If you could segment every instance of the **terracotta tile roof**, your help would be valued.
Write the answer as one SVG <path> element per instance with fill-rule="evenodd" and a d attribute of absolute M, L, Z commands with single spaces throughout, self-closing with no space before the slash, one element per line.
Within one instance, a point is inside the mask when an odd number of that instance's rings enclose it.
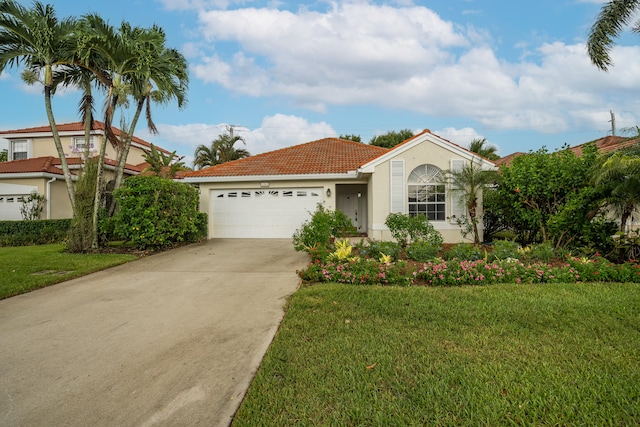
<path fill-rule="evenodd" d="M 12 134 L 30 134 L 34 133 L 51 134 L 51 126 L 46 125 L 44 126 L 12 130 L 0 131 L 0 136 Z M 81 136 L 84 131 L 84 123 L 80 122 L 73 122 L 75 123 L 57 124 L 57 128 L 59 133 L 68 132 L 78 132 Z M 147 148 L 150 148 L 150 143 L 135 136 L 131 140 Z M 102 131 L 103 132 L 105 128 L 105 123 L 98 121 L 94 121 L 94 130 Z M 119 128 L 113 127 L 114 132 L 117 137 L 121 136 L 122 132 Z M 168 151 L 160 147 L 156 146 L 156 149 L 165 153 L 169 153 Z"/>
<path fill-rule="evenodd" d="M 510 166 L 514 159 L 519 156 L 526 154 L 527 153 L 521 152 L 516 152 L 501 158 L 494 161 L 495 165 L 499 167 L 503 165 Z"/>
<path fill-rule="evenodd" d="M 36 173 L 41 172 L 62 175 L 61 163 L 59 158 L 50 156 L 40 157 L 14 161 L 0 162 L 0 174 L 21 173 Z M 125 164 L 125 170 L 139 173 L 149 164 L 143 163 L 138 165 Z M 81 161 L 80 157 L 71 157 L 66 159 L 68 164 L 71 167 L 80 165 Z M 111 159 L 105 159 L 105 164 L 116 168 L 116 162 Z M 73 173 L 73 168 L 71 172 Z"/>
<path fill-rule="evenodd" d="M 62 175 L 62 170 L 54 165 L 54 161 L 57 160 L 59 165 L 59 160 L 51 156 L 46 157 L 42 157 L 4 162 L 0 162 L 0 174 L 15 173 L 38 173 L 38 172 Z"/>
<path fill-rule="evenodd" d="M 629 147 L 640 143 L 640 140 L 637 138 L 632 138 L 617 136 L 612 136 L 611 135 L 600 139 L 583 144 L 569 148 L 578 156 L 582 155 L 582 150 L 586 145 L 594 143 L 600 152 L 607 152 L 614 151 L 620 149 Z"/>
<path fill-rule="evenodd" d="M 200 177 L 279 175 L 326 174 L 344 173 L 355 170 L 362 165 L 389 151 L 389 149 L 337 138 L 327 138 L 261 154 L 230 162 L 225 163 L 185 174 L 185 178 Z"/>

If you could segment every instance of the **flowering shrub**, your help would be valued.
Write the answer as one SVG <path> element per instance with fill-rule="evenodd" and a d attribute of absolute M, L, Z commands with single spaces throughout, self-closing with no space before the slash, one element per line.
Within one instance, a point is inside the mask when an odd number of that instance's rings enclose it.
<path fill-rule="evenodd" d="M 413 283 L 413 279 L 411 275 L 406 275 L 403 271 L 404 263 L 388 263 L 366 258 L 357 258 L 346 263 L 334 262 L 328 262 L 324 264 L 318 262 L 310 265 L 304 270 L 298 271 L 299 276 L 305 281 L 320 282 L 332 282 L 353 284 L 368 285 L 380 284 L 383 285 L 409 285 Z"/>
<path fill-rule="evenodd" d="M 453 258 L 446 260 L 439 258 L 420 264 L 409 264 L 403 261 L 393 262 L 389 255 L 376 258 L 365 257 L 361 251 L 360 257 L 354 256 L 341 259 L 334 254 L 325 261 L 317 259 L 305 269 L 297 272 L 302 280 L 310 282 L 331 282 L 372 285 L 412 285 L 421 284 L 432 286 L 484 285 L 502 283 L 524 283 L 529 284 L 585 282 L 631 282 L 640 283 L 640 263 L 633 260 L 623 264 L 614 264 L 598 254 L 593 257 L 567 257 L 565 262 L 552 264 L 541 262 L 526 262 L 513 257 L 488 261 L 484 258 L 476 259 Z M 530 255 L 536 249 L 530 248 L 525 255 Z"/>

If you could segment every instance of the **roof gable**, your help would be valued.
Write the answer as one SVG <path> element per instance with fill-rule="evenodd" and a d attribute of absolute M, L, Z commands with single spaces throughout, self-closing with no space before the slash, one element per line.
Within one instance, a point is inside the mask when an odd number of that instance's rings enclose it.
<path fill-rule="evenodd" d="M 495 169 L 495 164 L 491 161 L 477 154 L 472 152 L 465 148 L 430 132 L 431 130 L 427 129 L 422 132 L 407 140 L 393 147 L 389 151 L 365 164 L 361 168 L 361 172 L 373 172 L 375 167 L 409 150 L 418 145 L 426 142 L 434 144 L 447 150 L 455 155 L 468 160 L 480 160 L 483 168 Z"/>
<path fill-rule="evenodd" d="M 242 159 L 213 166 L 185 174 L 185 178 L 208 177 L 258 176 L 287 175 L 340 174 L 356 171 L 360 166 L 385 153 L 388 149 L 352 141 L 335 138 L 327 138 L 252 156 Z"/>

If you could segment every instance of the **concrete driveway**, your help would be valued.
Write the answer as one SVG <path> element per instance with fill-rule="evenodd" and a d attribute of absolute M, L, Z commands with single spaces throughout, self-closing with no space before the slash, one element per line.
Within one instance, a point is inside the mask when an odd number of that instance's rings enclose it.
<path fill-rule="evenodd" d="M 299 282 L 295 272 L 307 264 L 306 254 L 294 252 L 291 240 L 226 239 L 209 241 L 159 254 L 107 270 L 23 295 L 0 301 L 0 426 L 224 426 L 228 425 L 281 321 L 286 297 L 294 292 Z"/>

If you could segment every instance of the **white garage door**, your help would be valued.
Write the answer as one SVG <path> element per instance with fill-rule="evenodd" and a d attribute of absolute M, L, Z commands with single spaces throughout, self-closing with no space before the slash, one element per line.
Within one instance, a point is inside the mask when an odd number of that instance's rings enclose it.
<path fill-rule="evenodd" d="M 23 198 L 29 195 L 4 195 L 0 194 L 0 220 L 23 220 L 20 210 L 22 203 Z"/>
<path fill-rule="evenodd" d="M 323 202 L 323 195 L 322 188 L 287 188 L 285 189 L 256 189 L 212 190 L 209 225 L 210 229 L 209 233 L 212 238 L 291 238 L 296 229 L 305 221 L 311 218 L 311 214 L 316 210 L 316 205 Z"/>

